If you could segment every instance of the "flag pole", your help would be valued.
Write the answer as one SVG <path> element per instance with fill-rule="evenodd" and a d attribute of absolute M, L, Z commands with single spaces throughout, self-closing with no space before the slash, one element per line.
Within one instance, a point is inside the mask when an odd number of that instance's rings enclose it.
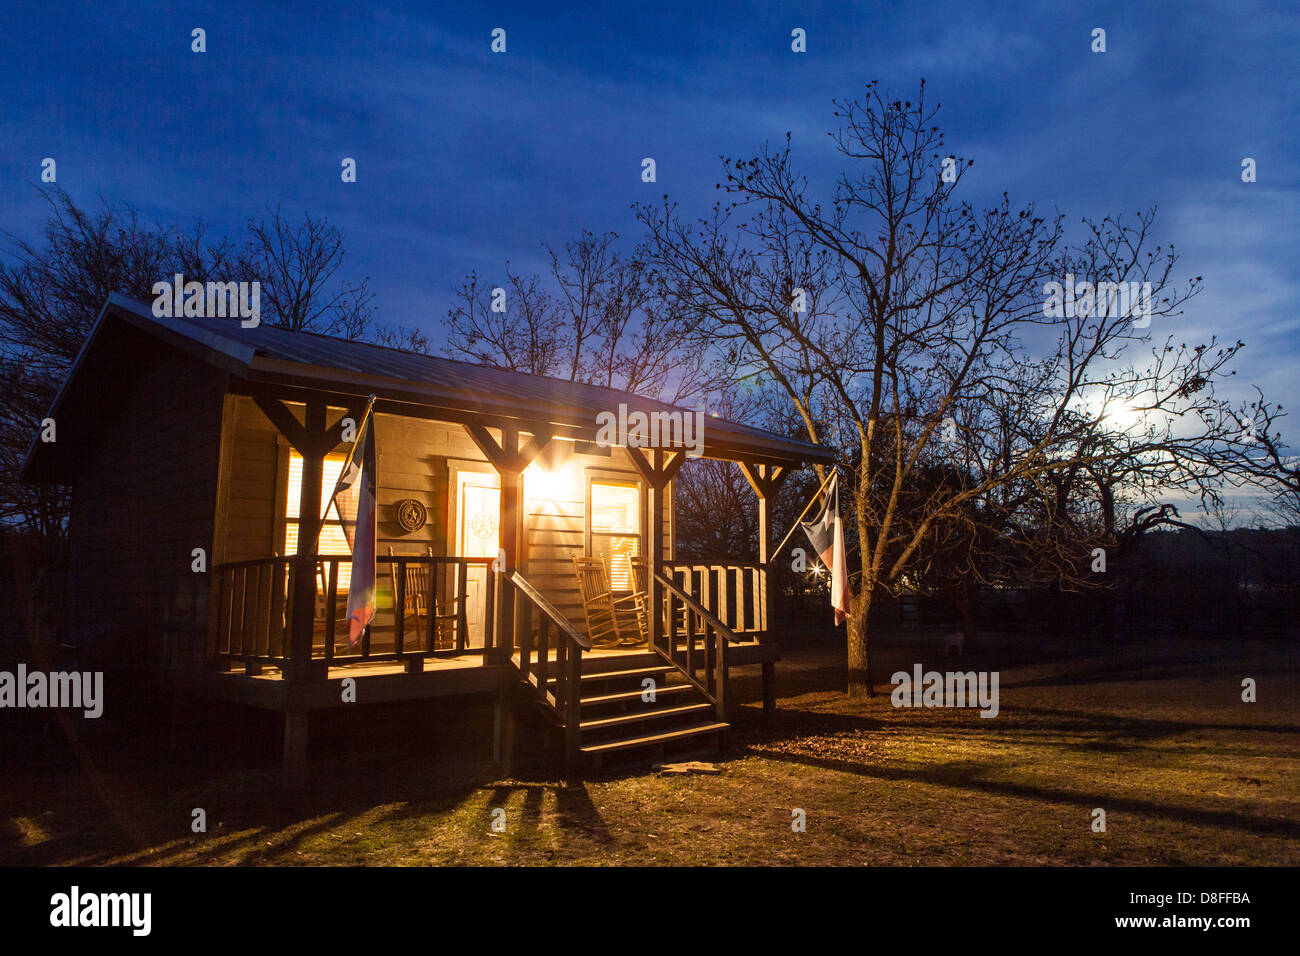
<path fill-rule="evenodd" d="M 340 478 L 347 473 L 348 468 L 361 444 L 360 438 L 372 415 L 373 407 L 376 401 L 376 395 L 370 394 L 367 405 L 356 431 L 358 440 L 354 440 L 343 462 L 339 473 Z M 337 481 L 320 517 L 317 533 L 316 547 L 312 549 L 314 554 L 319 549 L 319 537 L 323 530 L 330 509 L 333 505 L 338 489 Z"/>
<path fill-rule="evenodd" d="M 783 548 L 785 544 L 798 527 L 803 518 L 817 501 L 830 482 L 837 477 L 837 467 L 833 466 L 829 475 L 818 490 L 811 498 L 794 523 L 778 545 L 770 553 L 773 557 Z"/>

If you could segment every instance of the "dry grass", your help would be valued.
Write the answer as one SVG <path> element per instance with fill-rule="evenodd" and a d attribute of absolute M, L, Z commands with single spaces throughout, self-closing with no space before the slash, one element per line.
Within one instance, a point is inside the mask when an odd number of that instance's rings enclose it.
<path fill-rule="evenodd" d="M 37 864 L 367 864 L 371 865 L 694 864 L 945 864 L 1300 864 L 1300 676 L 1291 642 L 1183 645 L 1173 651 L 1136 647 L 1083 650 L 1071 661 L 1034 660 L 1034 649 L 987 641 L 984 652 L 963 666 L 1001 671 L 1001 714 L 986 720 L 973 711 L 894 709 L 887 694 L 862 702 L 843 697 L 840 650 L 790 651 L 778 669 L 781 695 L 776 733 L 764 740 L 754 705 L 745 705 L 721 776 L 622 776 L 567 786 L 540 773 L 497 781 L 488 767 L 431 765 L 417 754 L 351 755 L 318 765 L 309 806 L 289 810 L 276 794 L 271 768 L 185 782 L 172 771 L 37 772 L 21 782 L 9 773 L 0 800 L 1 858 Z M 883 677 L 918 660 L 937 665 L 931 644 L 897 640 L 877 656 Z M 1259 703 L 1239 700 L 1243 675 L 1259 681 Z M 207 809 L 210 833 L 189 832 L 193 807 Z M 794 808 L 806 811 L 807 831 L 795 834 L 790 826 Z M 1107 812 L 1107 833 L 1091 831 L 1091 810 Z M 505 833 L 490 829 L 493 808 L 506 809 Z M 756 676 L 743 676 L 741 696 L 757 697 Z"/>

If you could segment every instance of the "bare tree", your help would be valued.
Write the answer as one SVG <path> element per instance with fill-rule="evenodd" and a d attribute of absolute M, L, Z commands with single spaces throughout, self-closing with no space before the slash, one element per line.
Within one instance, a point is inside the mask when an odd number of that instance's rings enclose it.
<path fill-rule="evenodd" d="M 22 461 L 58 388 L 81 349 L 109 294 L 119 291 L 146 303 L 153 300 L 153 284 L 179 272 L 191 281 L 261 279 L 270 308 L 266 319 L 289 327 L 356 336 L 370 331 L 370 297 L 365 285 L 333 280 L 343 261 L 341 233 L 308 215 L 298 227 L 287 224 L 277 211 L 269 221 L 249 224 L 251 239 L 243 246 L 210 237 L 201 222 L 187 230 L 142 221 L 133 205 L 102 202 L 97 210 L 82 209 L 63 190 L 41 193 L 50 208 L 38 243 L 9 236 L 10 250 L 0 266 L 0 525 L 30 532 L 49 543 L 66 533 L 67 489 L 49 485 L 28 485 L 17 481 Z M 378 329 L 375 334 L 397 337 L 412 334 L 407 330 Z"/>
<path fill-rule="evenodd" d="M 446 354 L 480 364 L 538 375 L 556 376 L 565 365 L 564 357 L 571 347 L 568 331 L 562 323 L 554 300 L 537 276 L 521 276 L 511 273 L 508 262 L 505 269 L 505 286 L 489 286 L 472 272 L 456 292 L 456 302 L 449 311 Z"/>
<path fill-rule="evenodd" d="M 370 338 L 376 344 L 384 347 L 423 354 L 431 354 L 432 344 L 426 333 L 420 329 L 399 324 L 395 326 L 380 324 L 373 329 Z"/>
<path fill-rule="evenodd" d="M 296 226 L 285 219 L 278 207 L 268 211 L 269 218 L 248 223 L 249 240 L 237 267 L 243 278 L 260 281 L 264 322 L 292 330 L 314 332 L 354 339 L 366 339 L 374 312 L 373 297 L 368 288 L 368 277 L 355 284 L 337 276 L 345 259 L 342 231 L 307 212 Z"/>
<path fill-rule="evenodd" d="M 1267 401 L 1262 391 L 1257 388 L 1255 399 L 1239 408 L 1225 411 L 1224 418 L 1240 429 L 1240 439 L 1230 466 L 1231 477 L 1236 487 L 1259 491 L 1272 495 L 1269 510 L 1283 526 L 1300 526 L 1300 457 L 1284 439 L 1279 426 L 1288 414 L 1281 405 Z"/>
<path fill-rule="evenodd" d="M 448 315 L 446 354 L 481 364 L 609 387 L 673 401 L 701 395 L 716 379 L 702 350 L 685 348 L 683 323 L 660 296 L 665 290 L 640 259 L 619 254 L 616 233 L 597 235 L 588 231 L 559 249 L 546 246 L 550 267 L 548 275 L 518 275 L 505 265 L 503 284 L 491 285 L 472 272 L 461 285 Z"/>
<path fill-rule="evenodd" d="M 1088 237 L 1078 248 L 1067 248 L 1060 216 L 1048 221 L 1007 199 L 979 213 L 956 197 L 967 162 L 948 155 L 923 85 L 916 102 L 890 101 L 872 83 L 860 101 L 836 103 L 843 125 L 831 138 L 848 165 L 828 203 L 816 202 L 792 164 L 791 144 L 727 163 L 725 189 L 735 200 L 693 225 L 683 224 L 671 203 L 637 208 L 646 230 L 645 257 L 674 289 L 701 335 L 716 337 L 746 365 L 758 364 L 796 409 L 812 441 L 840 446 L 851 478 L 845 496 L 861 556 L 852 576 L 848 639 L 849 693 L 872 693 L 867 621 L 875 595 L 902 582 L 928 543 L 948 525 L 996 516 L 987 526 L 997 530 L 1049 491 L 1044 479 L 1075 462 L 1151 455 L 1187 465 L 1227 437 L 1212 421 L 1213 384 L 1236 348 L 1161 346 L 1150 368 L 1124 366 L 1125 352 L 1144 337 L 1137 321 L 1165 324 L 1200 287 L 1195 279 L 1179 291 L 1173 287 L 1174 250 L 1150 249 L 1153 212 L 1131 225 L 1115 218 L 1083 223 Z M 1043 298 L 1052 283 L 1149 284 L 1150 298 L 1052 310 Z M 1146 413 L 1150 428 L 1122 442 L 1097 444 L 1091 440 L 1120 405 Z M 1080 562 L 1069 537 L 1037 531 L 1006 543 L 1058 547 L 1061 566 Z M 928 454 L 949 457 L 953 465 L 942 480 L 919 482 Z M 1062 516 L 1046 510 L 1037 519 L 1049 527 Z M 996 430 L 1000 413 L 1012 428 Z"/>

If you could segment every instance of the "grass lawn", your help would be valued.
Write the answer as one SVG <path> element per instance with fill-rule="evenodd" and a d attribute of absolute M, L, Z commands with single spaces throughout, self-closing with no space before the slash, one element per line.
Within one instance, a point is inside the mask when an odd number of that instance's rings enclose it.
<path fill-rule="evenodd" d="M 757 673 L 739 672 L 740 712 L 720 776 L 625 775 L 568 785 L 540 770 L 500 780 L 488 764 L 435 762 L 417 752 L 351 752 L 313 763 L 313 790 L 305 806 L 289 807 L 277 796 L 275 768 L 233 769 L 221 775 L 82 754 L 86 770 L 8 768 L 0 794 L 0 862 L 36 864 L 369 864 L 373 865 L 696 864 L 966 865 L 971 864 L 1300 864 L 1300 672 L 1294 640 L 1186 641 L 1172 647 L 1076 645 L 1069 653 L 988 637 L 961 668 L 1000 671 L 1001 714 L 985 720 L 974 710 L 894 709 L 885 682 L 893 671 L 919 663 L 945 670 L 933 637 L 892 634 L 877 652 L 877 698 L 850 702 L 843 694 L 842 647 L 789 648 L 778 668 L 778 721 L 770 739 L 761 733 Z M 1258 703 L 1241 702 L 1241 679 L 1258 681 Z M 208 833 L 191 833 L 192 809 L 207 811 Z M 1092 830 L 1092 809 L 1106 810 L 1106 833 Z M 505 832 L 491 830 L 493 809 L 505 808 Z M 805 811 L 806 832 L 792 832 L 794 809 Z"/>

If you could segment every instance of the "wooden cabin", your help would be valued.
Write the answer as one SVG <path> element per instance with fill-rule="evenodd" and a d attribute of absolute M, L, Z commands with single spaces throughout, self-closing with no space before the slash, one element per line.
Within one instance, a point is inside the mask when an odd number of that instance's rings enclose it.
<path fill-rule="evenodd" d="M 357 703 L 494 693 L 498 702 L 493 752 L 508 761 L 516 713 L 541 713 L 562 731 L 566 763 L 575 772 L 608 754 L 721 741 L 729 718 L 729 669 L 742 664 L 762 664 L 765 713 L 770 715 L 777 637 L 768 630 L 769 500 L 789 470 L 830 459 L 823 448 L 710 416 L 692 452 L 739 463 L 758 495 L 761 548 L 725 566 L 690 566 L 674 561 L 673 478 L 689 452 L 682 447 L 624 447 L 600 442 L 599 416 L 625 407 L 650 414 L 682 411 L 627 393 L 263 325 L 244 329 L 237 319 L 157 319 L 145 304 L 115 294 L 107 301 L 51 411 L 56 441 L 34 441 L 23 477 L 72 488 L 69 637 L 84 644 L 110 639 L 134 664 L 157 669 L 186 694 L 224 699 L 284 713 L 286 774 L 302 780 L 310 712 L 349 706 L 346 678 Z M 372 394 L 378 463 L 378 613 L 357 647 L 350 647 L 344 621 L 351 560 L 338 522 L 319 519 L 349 446 L 341 441 L 347 421 L 358 422 Z M 573 556 L 601 557 L 620 620 L 617 643 L 592 641 Z M 319 550 L 298 549 L 319 533 Z"/>

